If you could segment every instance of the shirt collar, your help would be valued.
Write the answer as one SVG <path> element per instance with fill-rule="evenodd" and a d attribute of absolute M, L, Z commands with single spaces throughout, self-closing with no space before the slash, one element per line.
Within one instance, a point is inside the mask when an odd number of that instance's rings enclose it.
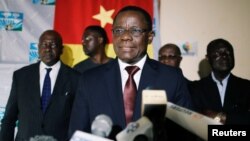
<path fill-rule="evenodd" d="M 52 68 L 52 70 L 56 70 L 60 68 L 61 62 L 59 61 L 55 64 L 53 66 L 49 66 L 45 64 L 45 63 L 41 61 L 40 66 L 41 69 Z"/>
<path fill-rule="evenodd" d="M 211 74 L 213 81 L 217 83 L 218 84 L 222 84 L 223 85 L 227 82 L 230 75 L 230 73 L 221 81 L 223 82 L 218 81 L 215 76 L 213 71 Z"/>
<path fill-rule="evenodd" d="M 121 69 L 124 70 L 126 70 L 124 69 L 128 66 L 136 66 L 140 68 L 141 71 L 146 61 L 147 56 L 146 54 L 143 58 L 136 63 L 132 65 L 124 62 L 118 58 L 118 61 Z"/>

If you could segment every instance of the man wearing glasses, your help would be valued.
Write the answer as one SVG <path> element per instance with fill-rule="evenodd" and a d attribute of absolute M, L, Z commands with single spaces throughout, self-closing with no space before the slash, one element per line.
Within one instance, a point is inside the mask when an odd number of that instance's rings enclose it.
<path fill-rule="evenodd" d="M 181 52 L 178 46 L 174 44 L 170 43 L 168 43 L 161 47 L 158 53 L 159 61 L 164 64 L 179 68 L 180 66 L 180 64 L 182 60 Z"/>
<path fill-rule="evenodd" d="M 158 61 L 159 61 L 164 64 L 178 68 L 180 68 L 180 64 L 182 60 L 181 52 L 179 47 L 175 44 L 171 43 L 168 43 L 161 47 L 158 53 Z M 170 126 L 175 127 L 171 130 L 167 131 L 172 133 L 169 134 L 173 134 L 177 133 L 182 135 L 181 137 L 177 139 L 176 136 L 170 136 L 173 137 L 173 140 L 195 140 L 197 137 L 177 124 L 169 120 L 167 120 L 168 126 Z M 192 82 L 186 78 L 185 78 L 188 85 L 189 88 Z"/>
<path fill-rule="evenodd" d="M 141 116 L 141 108 L 142 90 L 148 88 L 161 89 L 166 91 L 168 100 L 183 107 L 190 108 L 192 104 L 191 103 L 187 87 L 183 76 L 180 69 L 170 67 L 159 62 L 149 58 L 147 54 L 147 46 L 153 41 L 154 33 L 152 30 L 152 20 L 149 14 L 142 8 L 134 6 L 128 6 L 121 9 L 115 17 L 113 24 L 113 40 L 114 50 L 117 56 L 116 60 L 86 72 L 82 76 L 79 82 L 79 86 L 77 92 L 72 111 L 70 124 L 69 135 L 71 137 L 75 130 L 81 130 L 90 133 L 91 122 L 100 114 L 105 114 L 112 118 L 113 124 L 113 131 L 117 133 L 125 128 L 129 122 L 138 120 Z M 136 70 L 132 77 L 136 86 L 136 91 L 133 102 L 128 102 L 126 98 L 130 93 L 127 93 L 127 80 L 130 76 L 128 68 L 136 68 Z M 127 103 L 134 105 L 128 113 L 127 109 Z M 162 138 L 163 141 L 165 137 L 165 132 L 161 132 Z"/>

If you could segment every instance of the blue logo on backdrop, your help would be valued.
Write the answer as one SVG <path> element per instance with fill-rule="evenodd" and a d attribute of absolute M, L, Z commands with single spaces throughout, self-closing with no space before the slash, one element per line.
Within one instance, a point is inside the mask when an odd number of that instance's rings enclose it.
<path fill-rule="evenodd" d="M 5 107 L 0 107 L 0 124 L 1 126 L 1 121 L 4 115 L 5 109 Z"/>
<path fill-rule="evenodd" d="M 38 51 L 38 44 L 36 43 L 32 43 L 30 44 L 29 53 L 29 61 L 30 63 L 34 63 L 38 61 L 38 56 L 39 58 Z"/>
<path fill-rule="evenodd" d="M 10 12 L 0 11 L 0 30 L 16 31 L 22 31 L 23 21 L 23 13 L 15 12 Z"/>
<path fill-rule="evenodd" d="M 35 4 L 48 5 L 55 5 L 55 1 L 57 0 L 33 0 L 32 2 Z"/>

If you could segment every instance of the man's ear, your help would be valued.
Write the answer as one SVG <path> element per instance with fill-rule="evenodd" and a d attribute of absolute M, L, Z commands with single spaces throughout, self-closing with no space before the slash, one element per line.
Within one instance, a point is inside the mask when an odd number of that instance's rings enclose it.
<path fill-rule="evenodd" d="M 209 60 L 209 58 L 207 54 L 206 53 L 205 58 L 208 62 Z"/>
<path fill-rule="evenodd" d="M 154 31 L 150 31 L 148 34 L 148 44 L 151 44 L 155 35 Z"/>
<path fill-rule="evenodd" d="M 183 58 L 182 57 L 181 55 L 180 57 L 180 62 L 181 62 Z"/>
<path fill-rule="evenodd" d="M 64 45 L 61 45 L 59 54 L 62 55 L 63 53 L 64 47 L 65 49 Z"/>
<path fill-rule="evenodd" d="M 103 43 L 103 38 L 102 37 L 98 37 L 98 41 L 100 45 L 101 44 Z"/>

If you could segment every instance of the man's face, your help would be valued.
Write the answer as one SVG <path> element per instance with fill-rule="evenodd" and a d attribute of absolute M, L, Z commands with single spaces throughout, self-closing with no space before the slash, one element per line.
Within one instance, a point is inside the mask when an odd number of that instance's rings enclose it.
<path fill-rule="evenodd" d="M 128 63 L 132 64 L 138 62 L 146 53 L 148 44 L 152 42 L 153 38 L 153 33 L 150 31 L 148 31 L 148 28 L 145 22 L 144 16 L 140 13 L 132 11 L 127 11 L 120 13 L 117 17 L 115 22 L 113 25 L 113 38 L 114 50 L 119 59 L 120 59 L 125 62 Z"/>
<path fill-rule="evenodd" d="M 54 34 L 50 32 L 51 33 L 46 33 L 41 37 L 38 45 L 39 55 L 40 58 L 42 62 L 44 62 L 46 65 L 51 66 L 55 64 L 56 62 L 60 60 L 60 56 L 62 53 L 62 45 L 58 43 L 57 39 L 56 34 Z"/>
<path fill-rule="evenodd" d="M 84 34 L 82 38 L 82 42 L 84 53 L 89 56 L 91 56 L 95 55 L 96 51 L 97 53 L 98 48 L 100 45 L 100 43 L 98 39 L 100 38 L 98 34 L 92 31 L 88 30 L 87 29 L 84 33 Z"/>
<path fill-rule="evenodd" d="M 213 49 L 207 56 L 208 59 L 211 66 L 212 70 L 216 72 L 229 73 L 234 67 L 234 55 L 232 50 L 231 50 L 227 47 L 223 46 L 219 46 L 219 47 Z"/>
<path fill-rule="evenodd" d="M 163 48 L 159 53 L 159 60 L 161 63 L 175 67 L 179 67 L 180 63 L 182 59 L 182 57 L 181 56 L 177 54 L 176 50 L 173 48 Z"/>

